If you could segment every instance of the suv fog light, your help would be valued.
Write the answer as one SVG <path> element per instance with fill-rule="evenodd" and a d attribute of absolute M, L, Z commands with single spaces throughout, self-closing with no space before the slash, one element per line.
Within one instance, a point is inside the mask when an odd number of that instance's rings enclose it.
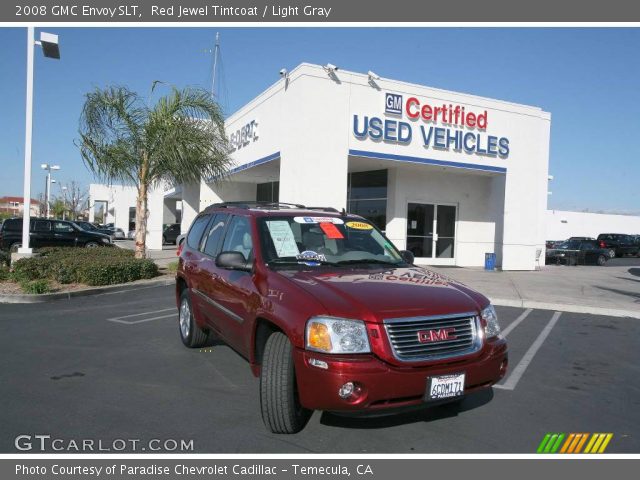
<path fill-rule="evenodd" d="M 346 399 L 352 396 L 355 391 L 355 386 L 353 382 L 348 382 L 341 386 L 338 392 L 339 396 L 343 399 Z"/>

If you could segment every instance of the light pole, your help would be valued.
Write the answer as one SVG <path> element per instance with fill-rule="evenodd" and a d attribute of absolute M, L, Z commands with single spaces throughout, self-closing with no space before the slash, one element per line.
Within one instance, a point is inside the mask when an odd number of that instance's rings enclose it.
<path fill-rule="evenodd" d="M 61 167 L 58 165 L 53 165 L 44 163 L 46 164 L 41 164 L 41 168 L 47 171 L 46 182 L 46 187 L 45 191 L 46 195 L 46 218 L 49 219 L 50 217 L 50 199 L 51 183 L 55 183 L 55 180 L 52 181 L 51 176 L 51 170 L 60 170 Z"/>
<path fill-rule="evenodd" d="M 66 186 L 62 186 L 61 189 L 63 193 L 63 220 L 66 220 L 66 216 L 67 200 L 66 196 L 67 188 Z"/>
<path fill-rule="evenodd" d="M 57 35 L 41 32 L 39 43 L 34 40 L 34 27 L 30 25 L 27 29 L 27 68 L 25 138 L 24 181 L 23 196 L 24 204 L 30 206 L 31 196 L 31 167 L 32 133 L 33 93 L 34 50 L 36 45 L 41 46 L 45 57 L 59 59 L 60 55 Z M 30 208 L 23 208 L 23 217 L 22 243 L 17 253 L 29 255 L 33 252 L 29 245 L 30 237 L 29 233 L 30 225 Z"/>

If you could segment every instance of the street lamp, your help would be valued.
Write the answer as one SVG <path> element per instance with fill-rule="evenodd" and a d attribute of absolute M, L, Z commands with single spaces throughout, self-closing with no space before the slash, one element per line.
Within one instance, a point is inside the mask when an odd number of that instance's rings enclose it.
<path fill-rule="evenodd" d="M 60 170 L 61 167 L 58 165 L 52 165 L 44 163 L 46 164 L 41 164 L 41 168 L 47 171 L 45 191 L 46 211 L 46 218 L 49 219 L 50 217 L 50 199 L 51 183 L 55 183 L 55 180 L 51 180 L 51 170 Z"/>
<path fill-rule="evenodd" d="M 61 186 L 61 189 L 63 193 L 63 220 L 66 220 L 67 199 L 66 197 L 67 187 L 65 186 Z"/>
<path fill-rule="evenodd" d="M 59 59 L 60 55 L 58 40 L 58 35 L 41 32 L 40 41 L 36 42 L 34 39 L 34 26 L 27 26 L 27 74 L 26 97 L 25 143 L 24 180 L 23 196 L 25 205 L 30 205 L 31 197 L 31 167 L 32 145 L 32 125 L 33 103 L 33 85 L 34 51 L 36 45 L 41 46 L 45 57 Z M 23 208 L 23 217 L 22 243 L 17 253 L 29 255 L 33 252 L 29 245 L 30 237 L 29 233 L 30 225 L 30 208 Z"/>

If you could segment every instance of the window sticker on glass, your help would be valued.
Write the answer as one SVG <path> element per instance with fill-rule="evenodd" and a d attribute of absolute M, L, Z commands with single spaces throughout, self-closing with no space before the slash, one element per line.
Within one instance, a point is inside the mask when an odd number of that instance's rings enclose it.
<path fill-rule="evenodd" d="M 349 228 L 359 230 L 372 230 L 373 228 L 370 224 L 363 222 L 355 221 L 351 221 L 346 223 L 346 226 Z"/>
<path fill-rule="evenodd" d="M 296 256 L 300 253 L 293 233 L 288 221 L 284 220 L 279 220 L 275 221 L 267 221 L 266 224 L 275 247 L 277 256 L 280 257 L 285 257 Z"/>
<path fill-rule="evenodd" d="M 325 222 L 321 222 L 319 225 L 323 232 L 324 232 L 328 239 L 343 239 L 344 237 L 338 228 L 333 223 Z"/>
<path fill-rule="evenodd" d="M 344 223 L 342 219 L 334 217 L 313 217 L 310 216 L 306 217 L 294 217 L 294 221 L 297 223 L 308 224 L 313 224 L 322 223 L 326 222 L 336 224 L 342 224 Z"/>

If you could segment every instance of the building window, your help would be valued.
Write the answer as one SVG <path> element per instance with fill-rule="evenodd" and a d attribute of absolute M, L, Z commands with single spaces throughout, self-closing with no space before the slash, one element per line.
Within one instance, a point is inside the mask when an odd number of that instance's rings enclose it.
<path fill-rule="evenodd" d="M 256 195 L 256 201 L 261 202 L 279 202 L 279 182 L 277 181 L 275 182 L 269 182 L 257 184 Z"/>
<path fill-rule="evenodd" d="M 380 170 L 348 173 L 348 211 L 361 216 L 367 219 L 373 223 L 379 228 L 384 231 L 386 227 L 387 189 L 388 174 L 387 169 Z"/>

